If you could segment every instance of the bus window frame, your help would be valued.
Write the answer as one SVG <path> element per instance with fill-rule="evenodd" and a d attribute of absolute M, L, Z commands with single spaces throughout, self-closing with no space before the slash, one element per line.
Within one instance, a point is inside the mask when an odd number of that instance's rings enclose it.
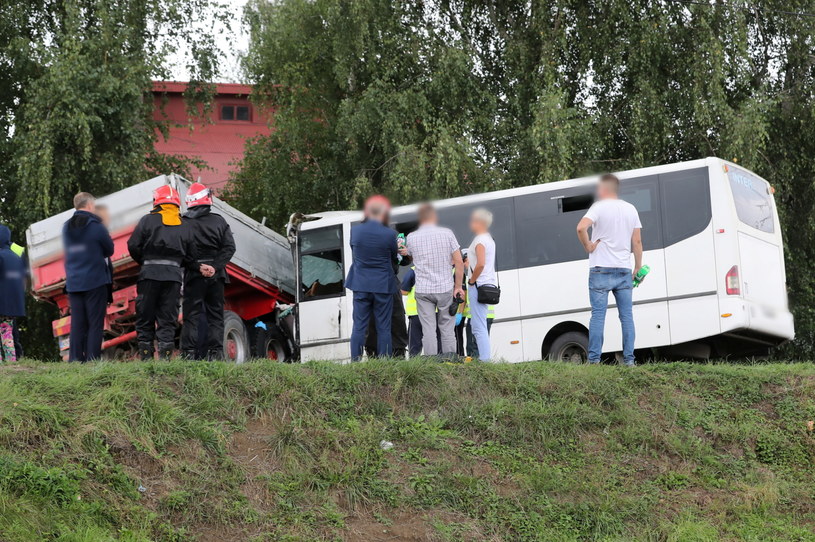
<path fill-rule="evenodd" d="M 336 224 L 315 228 L 298 231 L 298 254 L 297 263 L 300 280 L 298 285 L 300 302 L 307 302 L 342 297 L 346 296 L 346 290 L 345 283 L 346 279 L 345 254 L 345 234 L 343 224 Z M 340 253 L 341 275 L 341 281 L 342 287 L 340 292 L 310 297 L 305 296 L 306 291 L 303 287 L 303 257 L 338 250 Z M 339 248 L 323 248 L 305 251 L 302 250 L 302 235 L 324 230 L 328 230 L 333 228 L 339 230 Z"/>

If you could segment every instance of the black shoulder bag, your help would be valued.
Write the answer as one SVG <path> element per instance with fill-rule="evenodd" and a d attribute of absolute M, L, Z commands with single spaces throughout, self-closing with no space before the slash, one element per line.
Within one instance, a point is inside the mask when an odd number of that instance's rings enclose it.
<path fill-rule="evenodd" d="M 476 285 L 477 291 L 477 301 L 482 304 L 493 305 L 497 305 L 500 301 L 500 297 L 501 291 L 500 286 L 490 284 L 481 286 Z"/>
<path fill-rule="evenodd" d="M 493 305 L 499 304 L 501 291 L 500 286 L 500 281 L 498 277 L 497 265 L 496 268 L 495 273 L 497 285 L 492 285 L 488 284 L 479 286 L 476 280 L 477 297 L 477 301 L 482 304 Z"/>

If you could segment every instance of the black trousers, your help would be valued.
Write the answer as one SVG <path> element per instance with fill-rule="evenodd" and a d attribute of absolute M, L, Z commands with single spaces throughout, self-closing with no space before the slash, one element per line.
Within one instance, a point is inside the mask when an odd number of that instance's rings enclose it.
<path fill-rule="evenodd" d="M 454 330 L 456 341 L 456 354 L 460 356 L 464 356 L 465 354 L 464 334 L 465 330 L 465 323 L 463 318 L 462 321 L 459 325 L 455 326 Z"/>
<path fill-rule="evenodd" d="M 223 347 L 224 323 L 224 292 L 225 280 L 216 278 L 206 278 L 197 274 L 184 282 L 183 311 L 184 320 L 181 339 L 181 349 L 187 355 L 198 353 L 198 334 L 199 322 L 203 314 L 206 318 L 208 335 L 207 344 L 208 351 L 221 351 Z"/>
<path fill-rule="evenodd" d="M 175 331 L 178 313 L 181 286 L 181 282 L 171 281 L 162 281 L 147 279 L 140 279 L 137 284 L 136 313 L 136 329 L 138 342 L 152 344 L 156 338 L 160 345 L 167 344 L 175 344 Z"/>
<path fill-rule="evenodd" d="M 108 285 L 104 284 L 94 289 L 82 292 L 68 293 L 71 313 L 71 325 L 69 355 L 69 361 L 76 361 L 83 362 L 98 359 L 101 355 L 101 349 L 108 295 Z"/>
<path fill-rule="evenodd" d="M 393 296 L 393 303 L 391 323 L 392 351 L 393 358 L 404 358 L 408 347 L 408 331 L 405 319 L 405 312 L 402 296 L 400 292 L 396 292 Z M 365 344 L 365 349 L 369 356 L 377 356 L 377 334 L 373 317 L 369 322 Z"/>
<path fill-rule="evenodd" d="M 421 356 L 423 348 L 423 330 L 418 315 L 412 315 L 408 317 L 409 321 L 409 327 L 408 331 L 409 339 L 409 357 Z M 439 333 L 437 333 L 438 352 L 441 352 L 441 338 Z"/>

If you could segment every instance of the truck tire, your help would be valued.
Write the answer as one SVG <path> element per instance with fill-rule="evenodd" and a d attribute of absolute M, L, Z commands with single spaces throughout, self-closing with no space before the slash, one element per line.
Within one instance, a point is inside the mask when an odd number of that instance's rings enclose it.
<path fill-rule="evenodd" d="M 226 360 L 236 363 L 242 363 L 248 360 L 251 356 L 250 346 L 247 332 L 243 321 L 236 313 L 229 311 L 225 311 L 224 318 L 224 356 Z"/>
<path fill-rule="evenodd" d="M 255 343 L 254 355 L 260 359 L 267 359 L 278 362 L 288 362 L 291 358 L 291 353 L 285 336 L 281 330 L 275 324 L 268 324 L 267 330 L 257 329 L 257 333 Z"/>
<path fill-rule="evenodd" d="M 549 360 L 561 361 L 579 364 L 587 362 L 588 356 L 588 334 L 578 331 L 571 331 L 558 336 L 553 342 L 549 350 Z"/>

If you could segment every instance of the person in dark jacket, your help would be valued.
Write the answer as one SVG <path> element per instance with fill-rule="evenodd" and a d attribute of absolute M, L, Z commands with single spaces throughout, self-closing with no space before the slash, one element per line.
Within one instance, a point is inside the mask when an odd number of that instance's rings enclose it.
<path fill-rule="evenodd" d="M 97 202 L 95 206 L 95 213 L 99 217 L 101 222 L 106 229 L 110 232 L 110 214 L 108 206 Z M 105 260 L 111 281 L 107 286 L 107 303 L 109 304 L 113 303 L 113 278 L 114 270 L 111 257 L 105 258 Z"/>
<path fill-rule="evenodd" d="M 412 261 L 408 255 L 399 255 L 398 262 L 393 263 L 394 279 L 397 284 L 393 302 L 391 324 L 392 356 L 397 359 L 404 359 L 408 350 L 408 342 L 409 338 L 405 310 L 400 291 L 399 267 L 411 265 Z M 377 345 L 378 341 L 375 324 L 375 319 L 371 319 L 369 323 L 365 345 L 365 351 L 369 357 L 378 356 Z M 390 224 L 390 218 L 387 214 L 383 221 L 386 225 Z"/>
<path fill-rule="evenodd" d="M 24 246 L 12 242 L 10 246 L 11 249 L 14 254 L 20 257 L 23 263 L 25 280 L 24 281 L 24 290 L 28 290 L 28 281 L 30 277 L 30 270 L 27 253 Z M 24 357 L 24 352 L 21 339 L 20 327 L 20 323 L 19 319 L 15 318 L 14 323 L 13 336 L 16 358 L 18 361 Z"/>
<path fill-rule="evenodd" d="M 25 267 L 21 258 L 11 250 L 11 233 L 8 227 L 0 224 L 0 341 L 2 345 L 2 355 L 0 361 L 13 362 L 17 361 L 14 338 L 14 320 L 25 315 Z"/>
<path fill-rule="evenodd" d="M 223 217 L 211 211 L 212 199 L 209 189 L 200 183 L 192 183 L 185 198 L 188 209 L 184 216 L 190 227 L 194 246 L 195 261 L 185 275 L 184 284 L 183 314 L 184 318 L 181 341 L 182 354 L 189 359 L 199 359 L 198 350 L 198 330 L 202 312 L 206 315 L 208 337 L 207 344 L 207 360 L 223 359 L 224 319 L 224 288 L 229 279 L 225 269 L 236 249 L 231 229 Z"/>
<path fill-rule="evenodd" d="M 365 220 L 351 229 L 350 242 L 353 260 L 346 281 L 346 288 L 353 291 L 353 327 L 351 337 L 351 357 L 353 362 L 361 359 L 370 317 L 374 316 L 377 339 L 376 353 L 380 356 L 390 356 L 392 352 L 391 322 L 393 309 L 394 295 L 398 290 L 394 267 L 398 260 L 397 234 L 385 224 L 390 206 L 388 200 L 382 196 L 373 196 L 366 201 L 364 209 Z"/>
<path fill-rule="evenodd" d="M 108 289 L 111 278 L 106 260 L 113 255 L 114 245 L 110 235 L 95 212 L 95 199 L 90 193 L 81 192 L 74 197 L 75 214 L 63 225 L 63 241 L 65 253 L 66 289 L 68 293 L 71 316 L 71 323 L 69 361 L 84 362 L 100 358 Z"/>
<path fill-rule="evenodd" d="M 156 190 L 153 195 L 154 208 L 140 220 L 128 242 L 128 248 L 131 256 L 141 267 L 137 284 L 136 315 L 136 328 L 139 353 L 142 360 L 153 359 L 155 351 L 154 341 L 158 338 L 158 350 L 161 358 L 168 359 L 172 356 L 175 345 L 175 334 L 184 269 L 191 269 L 194 262 L 194 245 L 188 225 L 183 222 L 180 215 L 180 196 L 172 186 L 164 185 Z"/>

